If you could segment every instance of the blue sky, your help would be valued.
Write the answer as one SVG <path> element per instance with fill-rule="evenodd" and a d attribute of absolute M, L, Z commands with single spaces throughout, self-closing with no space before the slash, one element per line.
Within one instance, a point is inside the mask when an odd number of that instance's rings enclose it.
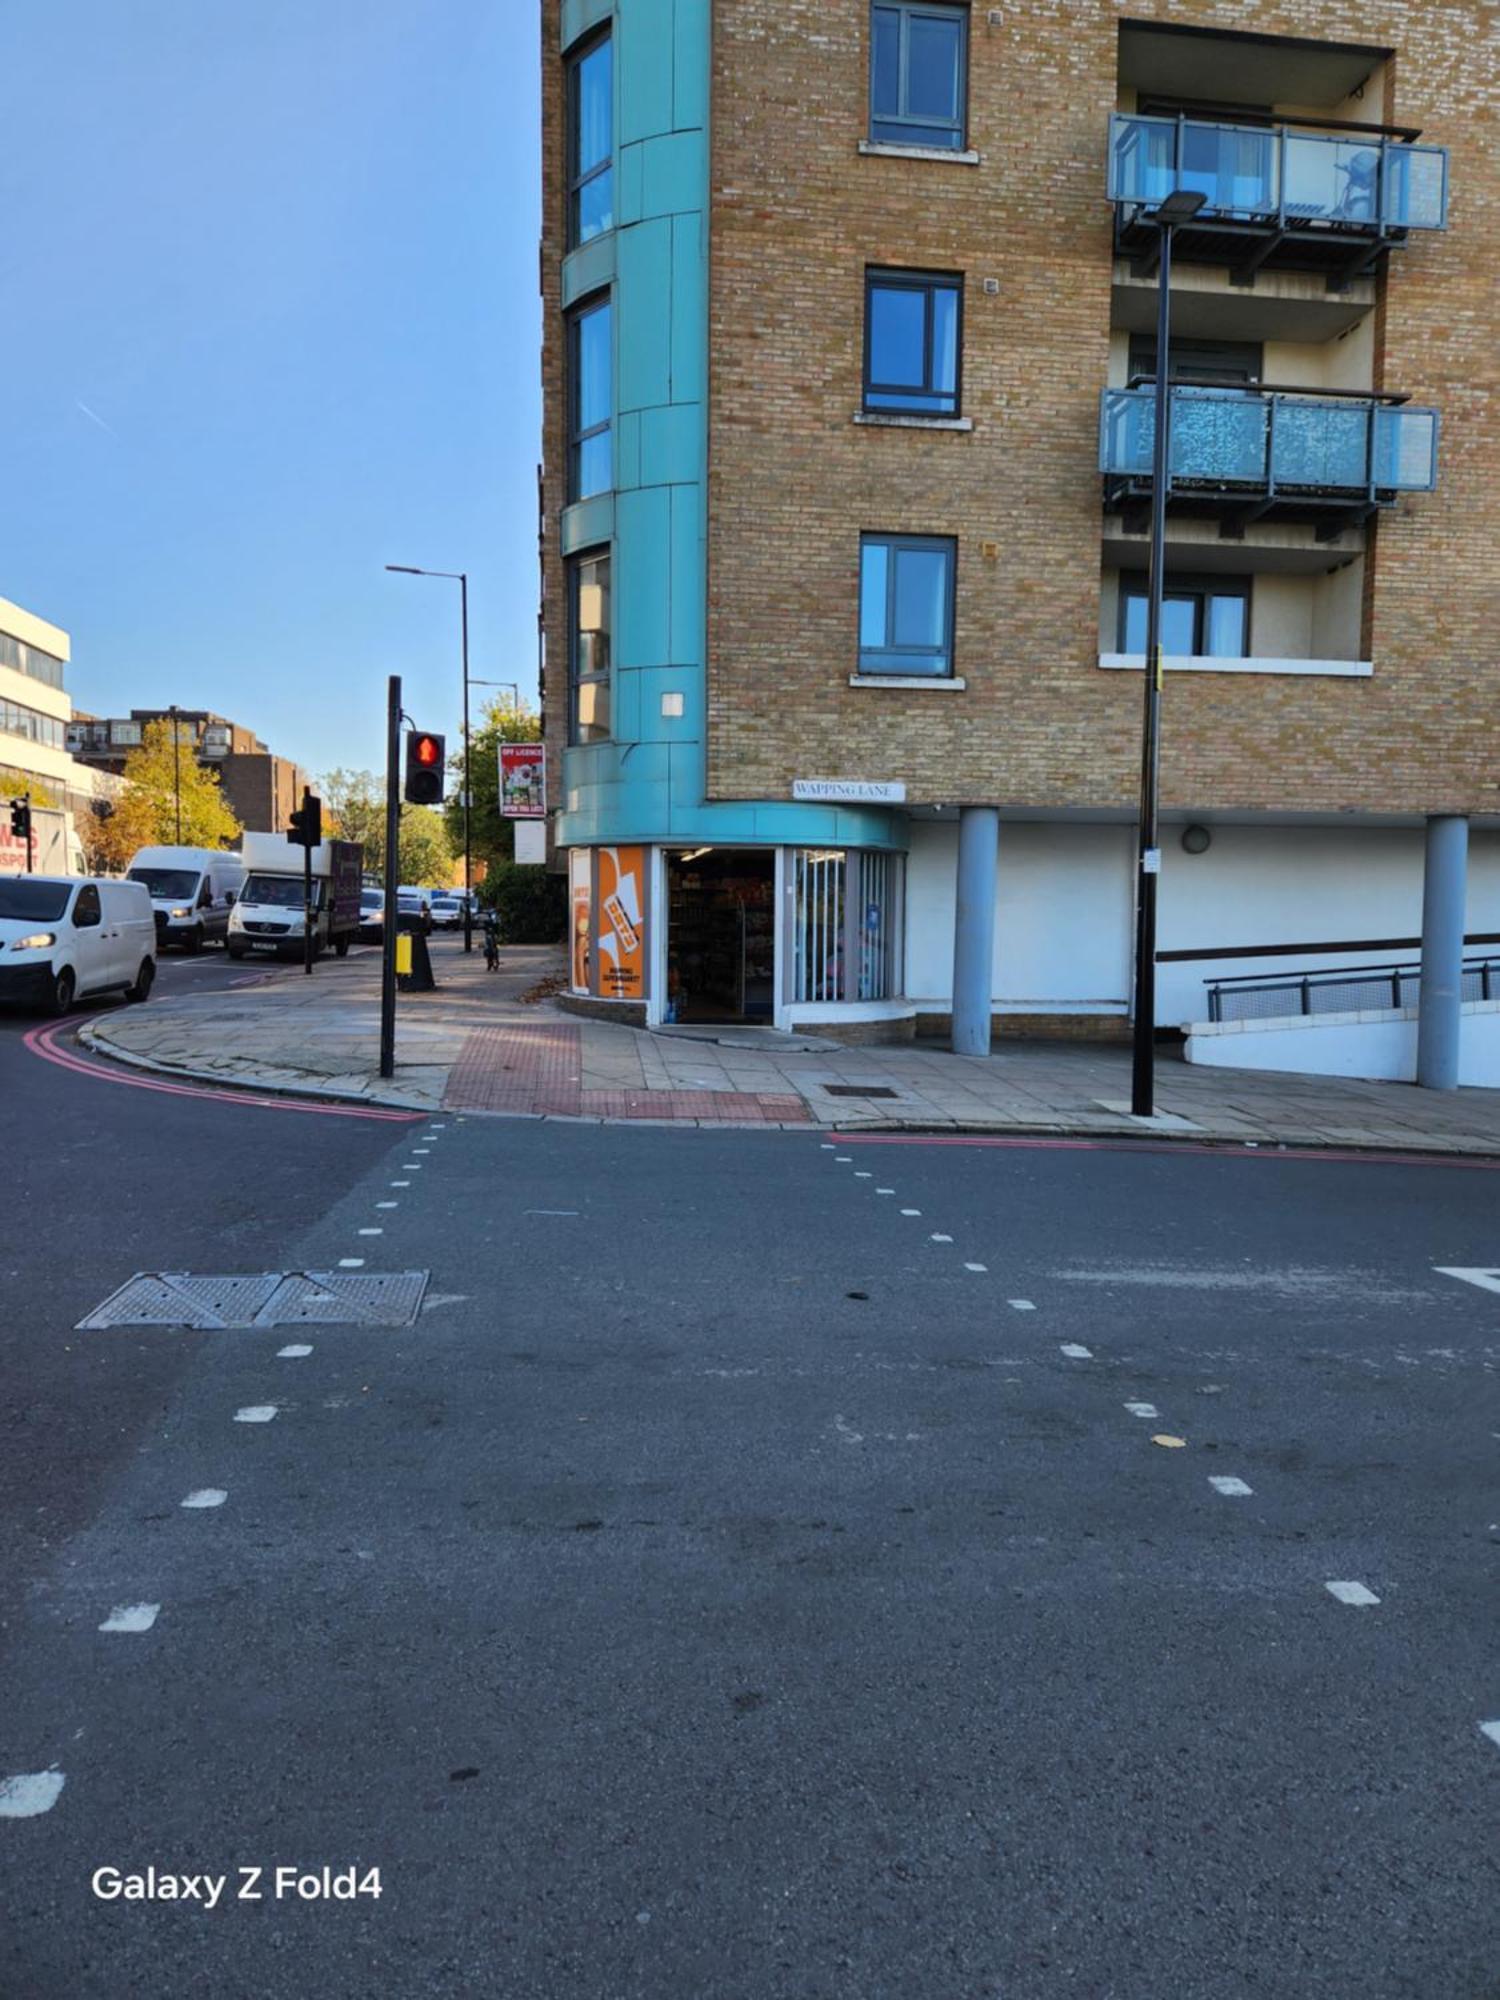
<path fill-rule="evenodd" d="M 535 691 L 539 410 L 537 14 L 524 0 L 10 0 L 0 13 L 6 129 L 0 160 L 6 287 L 0 318 L 0 593 L 71 631 L 74 704 L 104 715 L 174 701 L 227 714 L 312 770 L 382 761 L 385 675 L 405 676 L 405 704 L 422 726 L 459 732 L 458 585 L 384 575 L 386 561 L 470 572 L 471 673 Z"/>

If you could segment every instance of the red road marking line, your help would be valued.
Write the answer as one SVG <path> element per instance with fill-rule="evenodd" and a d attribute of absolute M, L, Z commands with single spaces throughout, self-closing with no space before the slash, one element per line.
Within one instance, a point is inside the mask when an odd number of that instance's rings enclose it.
<path fill-rule="evenodd" d="M 291 1098 L 255 1094 L 243 1090 L 177 1083 L 119 1070 L 57 1047 L 53 1039 L 87 1016 L 77 1015 L 30 1030 L 22 1038 L 27 1051 L 61 1068 L 92 1078 L 167 1094 L 267 1110 L 346 1117 L 383 1122 L 418 1122 L 425 1114 L 385 1107 L 344 1105 L 328 1102 L 306 1102 Z"/>
<path fill-rule="evenodd" d="M 1084 1137 L 889 1133 L 831 1130 L 830 1134 L 838 1143 L 1014 1149 L 1102 1150 L 1242 1158 L 1247 1160 L 1438 1167 L 1500 1172 L 1500 1159 L 1475 1156 L 1380 1152 L 1292 1145 L 1266 1140 L 1252 1146 L 1233 1138 L 1214 1143 L 1122 1137 Z"/>

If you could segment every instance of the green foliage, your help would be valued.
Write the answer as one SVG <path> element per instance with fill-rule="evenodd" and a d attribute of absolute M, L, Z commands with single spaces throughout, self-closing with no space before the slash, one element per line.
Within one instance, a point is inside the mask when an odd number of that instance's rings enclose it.
<path fill-rule="evenodd" d="M 91 833 L 91 854 L 96 865 L 124 868 L 141 846 L 175 844 L 214 849 L 227 848 L 239 836 L 242 826 L 222 796 L 218 773 L 198 763 L 190 728 L 179 722 L 180 742 L 174 751 L 171 719 L 145 723 L 140 746 L 129 753 L 122 772 L 128 788 Z"/>
<path fill-rule="evenodd" d="M 502 944 L 550 944 L 562 941 L 565 935 L 567 898 L 565 877 L 539 866 L 502 862 L 493 865 L 478 892 L 482 905 L 497 910 Z"/>
<path fill-rule="evenodd" d="M 338 837 L 363 843 L 365 874 L 384 886 L 385 784 L 371 772 L 336 769 L 324 774 L 317 785 L 325 806 L 325 823 Z M 422 886 L 447 884 L 451 880 L 454 856 L 443 814 L 439 809 L 402 804 L 397 874 L 400 883 Z"/>
<path fill-rule="evenodd" d="M 471 807 L 471 847 L 475 862 L 489 861 L 491 868 L 514 861 L 514 822 L 500 817 L 498 751 L 501 743 L 541 741 L 541 723 L 537 712 L 525 701 L 517 709 L 496 699 L 485 706 L 476 725 L 471 728 L 473 777 Z M 453 790 L 444 808 L 450 840 L 456 855 L 463 852 L 463 819 L 462 794 L 465 787 L 465 762 L 461 746 L 449 759 Z"/>

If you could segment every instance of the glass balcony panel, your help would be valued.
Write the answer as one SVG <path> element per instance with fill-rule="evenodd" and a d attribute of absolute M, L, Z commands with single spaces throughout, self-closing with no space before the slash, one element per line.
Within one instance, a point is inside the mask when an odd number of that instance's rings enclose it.
<path fill-rule="evenodd" d="M 1385 149 L 1382 191 L 1382 219 L 1392 227 L 1439 229 L 1446 227 L 1447 178 L 1448 160 L 1444 148 L 1388 145 Z"/>
<path fill-rule="evenodd" d="M 1110 200 L 1156 204 L 1174 189 L 1177 127 L 1176 120 L 1116 115 L 1112 118 L 1108 193 Z"/>
<path fill-rule="evenodd" d="M 1263 396 L 1241 392 L 1183 388 L 1173 391 L 1170 450 L 1172 476 L 1178 479 L 1257 483 L 1265 477 L 1268 404 Z"/>
<path fill-rule="evenodd" d="M 1374 484 L 1381 488 L 1405 490 L 1429 490 L 1436 485 L 1437 412 L 1429 409 L 1383 406 L 1375 411 L 1374 450 Z"/>
<path fill-rule="evenodd" d="M 1176 179 L 1178 187 L 1205 195 L 1205 213 L 1241 218 L 1272 213 L 1276 210 L 1277 134 L 1262 128 L 1246 128 L 1189 121 L 1181 127 L 1180 158 Z"/>
<path fill-rule="evenodd" d="M 1285 213 L 1290 220 L 1321 220 L 1373 227 L 1379 219 L 1381 144 L 1368 138 L 1340 138 L 1287 131 L 1285 135 Z"/>
<path fill-rule="evenodd" d="M 1316 489 L 1358 489 L 1367 485 L 1367 473 L 1370 406 L 1362 403 L 1347 405 L 1307 402 L 1278 397 L 1272 437 L 1272 472 L 1277 485 L 1293 485 Z"/>
<path fill-rule="evenodd" d="M 1148 477 L 1152 470 L 1154 393 L 1149 390 L 1106 390 L 1101 400 L 1100 468 L 1102 472 L 1125 476 Z"/>

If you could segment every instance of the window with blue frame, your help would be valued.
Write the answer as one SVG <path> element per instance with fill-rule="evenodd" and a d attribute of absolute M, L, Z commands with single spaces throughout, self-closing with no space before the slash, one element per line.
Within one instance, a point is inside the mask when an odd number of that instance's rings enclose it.
<path fill-rule="evenodd" d="M 569 329 L 570 396 L 570 437 L 568 499 L 572 503 L 609 490 L 612 484 L 612 308 L 607 296 L 573 314 Z"/>
<path fill-rule="evenodd" d="M 923 4 L 923 0 L 873 0 L 871 15 L 870 138 L 879 143 L 956 150 L 964 149 L 966 136 L 968 5 Z"/>
<path fill-rule="evenodd" d="M 932 416 L 955 416 L 959 409 L 962 279 L 954 276 L 869 269 L 867 273 L 864 381 L 864 409 L 869 412 L 885 411 Z"/>
<path fill-rule="evenodd" d="M 955 543 L 952 538 L 867 533 L 861 540 L 858 668 L 861 675 L 879 674 L 938 678 L 951 676 L 953 669 Z"/>
<path fill-rule="evenodd" d="M 574 248 L 613 227 L 612 146 L 612 44 L 608 34 L 593 42 L 570 62 L 568 76 L 569 245 Z"/>

